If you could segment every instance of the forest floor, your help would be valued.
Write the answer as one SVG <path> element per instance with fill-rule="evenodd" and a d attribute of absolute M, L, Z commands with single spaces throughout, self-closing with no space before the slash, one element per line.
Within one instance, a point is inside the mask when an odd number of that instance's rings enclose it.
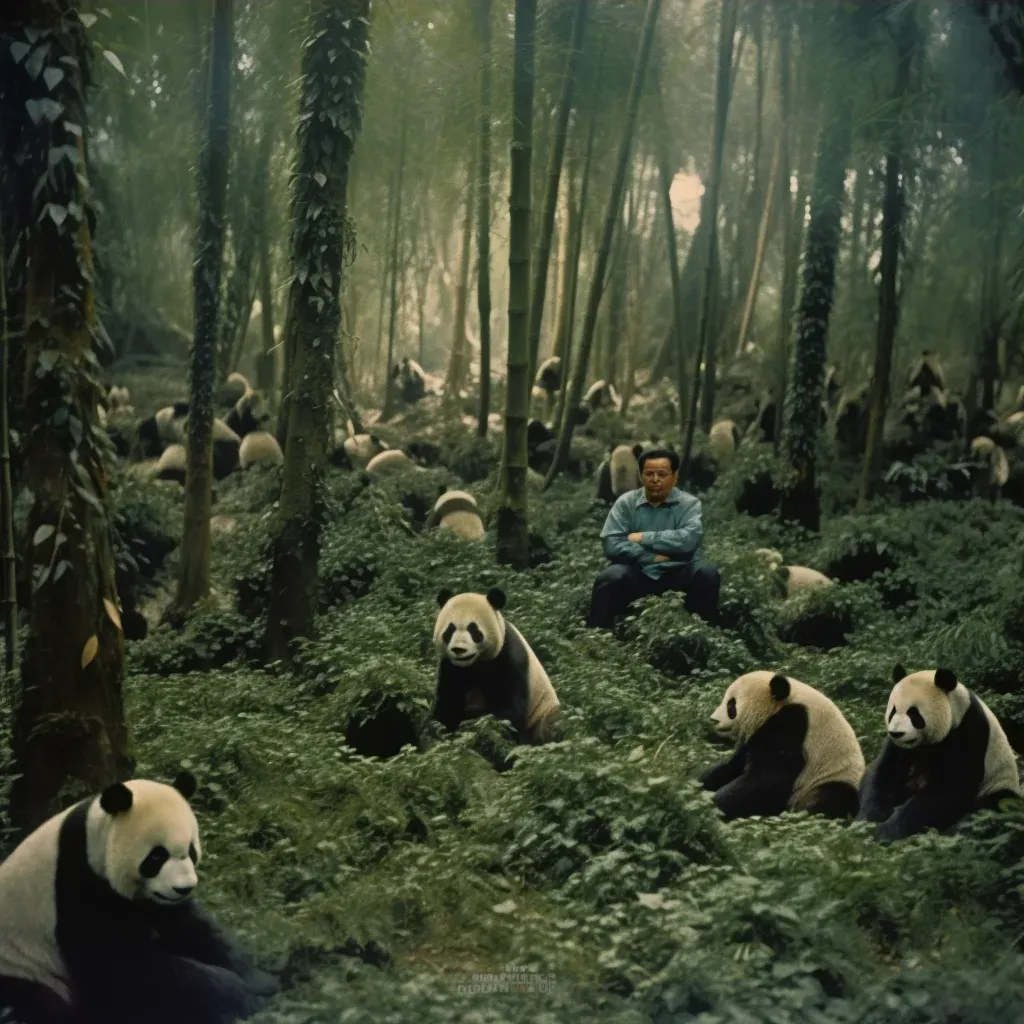
<path fill-rule="evenodd" d="M 793 814 L 724 824 L 693 778 L 728 752 L 709 732 L 708 717 L 735 676 L 761 667 L 782 671 L 826 692 L 847 715 L 869 760 L 880 750 L 892 668 L 950 667 L 988 702 L 1019 749 L 1024 745 L 1024 700 L 1019 693 L 1020 639 L 1007 624 L 1007 607 L 1020 590 L 1020 544 L 1024 511 L 1005 503 L 880 501 L 867 513 L 852 512 L 853 467 L 826 460 L 824 528 L 817 536 L 735 511 L 743 480 L 771 461 L 768 449 L 747 444 L 704 499 L 704 556 L 722 569 L 723 627 L 689 617 L 678 594 L 646 600 L 611 634 L 582 626 L 594 575 L 604 566 L 598 535 L 607 509 L 594 503 L 592 478 L 564 479 L 529 500 L 536 567 L 519 574 L 494 565 L 493 535 L 480 545 L 419 527 L 440 486 L 464 486 L 489 506 L 495 447 L 455 428 L 440 437 L 443 465 L 391 484 L 364 485 L 359 472 L 331 470 L 321 565 L 323 604 L 315 639 L 304 643 L 292 669 L 257 664 L 268 577 L 267 541 L 280 474 L 275 469 L 238 474 L 217 487 L 213 599 L 180 635 L 162 629 L 129 646 L 128 711 L 139 776 L 167 779 L 186 766 L 201 780 L 195 803 L 204 842 L 200 897 L 283 981 L 282 993 L 258 1019 L 263 1022 L 500 1021 L 830 1021 L 998 1024 L 1023 1021 L 1024 814 L 980 815 L 949 836 L 932 833 L 883 848 L 868 827 Z M 511 749 L 501 726 L 484 719 L 445 739 L 429 721 L 436 662 L 432 639 L 438 589 L 482 591 L 497 584 L 509 594 L 506 612 L 546 666 L 563 706 L 564 742 L 516 752 L 511 770 L 491 767 Z M 112 493 L 123 557 L 181 535 L 175 483 L 139 483 L 119 472 Z M 842 580 L 836 588 L 784 603 L 752 551 L 766 545 Z M 417 436 L 417 415 L 378 432 L 398 443 Z M 595 463 L 606 439 L 580 441 Z M 123 378 L 137 396 L 146 384 Z"/>

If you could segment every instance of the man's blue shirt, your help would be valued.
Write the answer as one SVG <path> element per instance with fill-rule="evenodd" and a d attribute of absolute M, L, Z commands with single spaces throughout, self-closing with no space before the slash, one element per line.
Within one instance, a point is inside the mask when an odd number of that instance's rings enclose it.
<path fill-rule="evenodd" d="M 678 488 L 673 488 L 665 502 L 659 506 L 651 506 L 642 487 L 620 495 L 610 511 L 601 532 L 605 555 L 612 562 L 638 565 L 650 579 L 659 579 L 663 573 L 692 564 L 702 538 L 701 501 Z M 641 544 L 627 540 L 630 533 L 644 534 Z M 654 558 L 659 553 L 670 557 L 667 561 L 654 562 Z"/>

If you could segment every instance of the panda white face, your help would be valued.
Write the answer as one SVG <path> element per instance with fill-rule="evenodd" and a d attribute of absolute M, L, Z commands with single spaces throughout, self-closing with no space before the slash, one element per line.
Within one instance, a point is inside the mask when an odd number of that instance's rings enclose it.
<path fill-rule="evenodd" d="M 755 671 L 739 677 L 727 689 L 720 705 L 711 716 L 712 725 L 719 734 L 741 740 L 749 739 L 771 716 L 790 694 L 790 684 L 786 677 L 766 671 Z"/>
<path fill-rule="evenodd" d="M 894 674 L 901 676 L 891 691 L 886 712 L 886 725 L 888 736 L 894 745 L 903 749 L 910 749 L 941 742 L 961 720 L 969 702 L 969 696 L 965 688 L 959 685 L 955 675 L 948 669 L 921 671 L 906 676 L 898 666 Z"/>
<path fill-rule="evenodd" d="M 90 810 L 88 821 L 88 853 L 91 867 L 126 899 L 173 905 L 189 899 L 198 883 L 197 868 L 202 853 L 196 820 L 186 799 L 195 789 L 195 779 L 183 772 L 174 787 L 146 780 L 135 780 L 109 787 Z"/>
<path fill-rule="evenodd" d="M 499 653 L 504 643 L 505 623 L 498 611 L 505 605 L 505 595 L 500 589 L 493 588 L 485 595 L 465 593 L 452 596 L 450 591 L 442 590 L 437 597 L 441 609 L 435 624 L 434 641 L 441 656 L 455 666 L 466 667 L 492 659 Z"/>

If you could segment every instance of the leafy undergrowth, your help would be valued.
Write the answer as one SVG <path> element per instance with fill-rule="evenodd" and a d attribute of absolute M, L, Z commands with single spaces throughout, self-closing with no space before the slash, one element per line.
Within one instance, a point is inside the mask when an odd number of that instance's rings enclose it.
<path fill-rule="evenodd" d="M 591 482 L 560 481 L 542 497 L 531 493 L 531 528 L 555 558 L 523 574 L 495 566 L 493 532 L 477 546 L 423 526 L 416 497 L 460 481 L 453 467 L 472 467 L 464 486 L 489 510 L 492 481 L 480 443 L 444 434 L 441 466 L 415 479 L 367 486 L 358 473 L 334 471 L 327 484 L 318 636 L 300 645 L 293 668 L 258 668 L 275 476 L 255 473 L 221 484 L 215 511 L 234 523 L 214 540 L 214 585 L 239 605 L 198 614 L 182 635 L 159 630 L 129 648 L 129 712 L 140 775 L 167 779 L 185 765 L 201 780 L 195 803 L 204 837 L 202 898 L 285 981 L 282 993 L 258 1019 L 279 1024 L 321 1021 L 690 1021 L 1004 1022 L 1024 1015 L 1024 962 L 1018 945 L 1024 900 L 1024 815 L 982 815 L 952 835 L 929 834 L 888 848 L 875 844 L 868 828 L 795 815 L 725 824 L 694 779 L 726 752 L 710 733 L 707 719 L 734 676 L 761 666 L 781 670 L 820 688 L 843 708 L 870 758 L 880 750 L 891 667 L 949 665 L 991 702 L 1014 742 L 1024 745 L 1020 639 L 1006 624 L 1020 580 L 1022 514 L 1005 503 L 931 502 L 828 518 L 819 537 L 735 511 L 745 474 L 768 454 L 746 455 L 705 496 L 705 557 L 721 566 L 723 623 L 715 629 L 688 615 L 677 594 L 640 602 L 612 634 L 582 628 L 593 576 L 604 565 L 596 537 L 605 513 L 591 501 Z M 541 749 L 512 750 L 505 726 L 485 718 L 447 738 L 430 721 L 435 662 L 432 634 L 439 588 L 483 590 L 497 584 L 509 593 L 507 611 L 547 668 L 563 705 L 563 740 Z M 752 551 L 766 545 L 843 581 L 834 589 L 784 604 Z"/>

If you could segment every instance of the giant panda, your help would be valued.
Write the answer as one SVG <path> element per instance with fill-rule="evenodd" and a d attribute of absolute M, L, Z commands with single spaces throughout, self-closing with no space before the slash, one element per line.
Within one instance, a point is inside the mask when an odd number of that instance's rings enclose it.
<path fill-rule="evenodd" d="M 153 474 L 155 479 L 177 482 L 183 486 L 186 482 L 187 460 L 187 451 L 185 445 L 180 443 L 175 443 L 170 445 L 164 450 L 156 464 Z"/>
<path fill-rule="evenodd" d="M 597 498 L 605 503 L 612 504 L 621 495 L 640 486 L 638 460 L 644 449 L 640 443 L 631 447 L 627 445 L 610 446 L 609 455 L 600 465 L 597 472 Z"/>
<path fill-rule="evenodd" d="M 908 674 L 901 665 L 894 666 L 893 684 L 886 711 L 887 740 L 880 756 L 869 768 L 861 785 L 859 819 L 878 823 L 874 835 L 883 842 L 900 839 L 931 828 L 948 829 L 974 810 L 996 807 L 1003 798 L 1022 795 L 1015 755 L 998 720 L 980 698 L 965 687 L 950 669 L 925 670 Z"/>
<path fill-rule="evenodd" d="M 172 405 L 159 409 L 155 414 L 140 422 L 136 431 L 136 437 L 139 454 L 145 458 L 158 458 L 168 444 L 184 442 L 184 423 L 189 411 L 189 403 L 185 401 L 176 401 Z"/>
<path fill-rule="evenodd" d="M 0 1007 L 14 1008 L 15 1019 L 30 1024 L 180 1024 L 211 1024 L 252 1016 L 278 987 L 274 978 L 257 969 L 249 958 L 190 898 L 196 887 L 201 850 L 197 823 L 188 801 L 197 787 L 194 777 L 183 771 L 171 785 L 140 779 L 116 784 L 52 817 L 28 836 L 0 866 Z"/>
<path fill-rule="evenodd" d="M 410 405 L 418 403 L 424 396 L 426 392 L 426 381 L 425 374 L 419 363 L 407 357 L 403 361 L 401 369 L 401 396 L 404 403 Z"/>
<path fill-rule="evenodd" d="M 583 404 L 589 412 L 593 412 L 603 408 L 618 410 L 620 406 L 620 401 L 614 386 L 609 382 L 602 379 L 592 384 L 583 397 Z"/>
<path fill-rule="evenodd" d="M 213 470 L 214 478 L 219 481 L 224 479 L 231 474 L 238 465 L 241 439 L 223 420 L 215 418 L 212 425 L 213 445 Z"/>
<path fill-rule="evenodd" d="M 228 377 L 219 390 L 217 396 L 219 405 L 225 407 L 234 405 L 253 390 L 249 382 L 241 373 L 233 372 Z"/>
<path fill-rule="evenodd" d="M 238 400 L 225 420 L 227 426 L 241 438 L 254 431 L 266 431 L 271 420 L 271 414 L 264 394 L 259 391 L 249 391 Z"/>
<path fill-rule="evenodd" d="M 242 439 L 239 449 L 239 466 L 244 471 L 258 465 L 283 465 L 284 457 L 281 447 L 274 435 L 266 431 L 254 431 L 246 434 Z"/>
<path fill-rule="evenodd" d="M 399 449 L 388 449 L 377 454 L 366 465 L 366 473 L 373 479 L 410 472 L 423 470 L 406 453 Z"/>
<path fill-rule="evenodd" d="M 500 614 L 507 600 L 503 590 L 492 588 L 485 595 L 470 593 L 453 594 L 447 589 L 440 591 L 437 598 L 440 610 L 435 623 L 434 642 L 440 655 L 433 717 L 450 731 L 455 731 L 463 721 L 488 714 L 511 723 L 519 742 L 538 744 L 552 739 L 559 710 L 559 701 L 544 668 L 518 629 Z"/>
<path fill-rule="evenodd" d="M 777 565 L 774 570 L 776 584 L 780 595 L 788 599 L 799 593 L 813 589 L 832 587 L 836 582 L 817 570 L 802 566 L 795 566 Z"/>
<path fill-rule="evenodd" d="M 933 390 L 943 392 L 947 390 L 946 376 L 938 355 L 925 348 L 920 357 L 913 362 L 908 372 L 907 385 L 909 390 L 917 389 L 919 398 L 925 399 Z"/>
<path fill-rule="evenodd" d="M 344 457 L 340 454 L 336 456 L 337 461 L 346 462 L 351 466 L 364 469 L 374 456 L 383 451 L 390 450 L 388 444 L 374 435 L 364 433 L 346 437 L 341 446 Z"/>
<path fill-rule="evenodd" d="M 1009 465 L 1004 449 L 990 437 L 982 435 L 974 438 L 970 446 L 970 454 L 977 466 L 972 475 L 976 493 L 981 497 L 994 500 L 999 497 L 1002 488 L 1009 480 Z"/>
<path fill-rule="evenodd" d="M 740 676 L 729 687 L 710 721 L 718 733 L 738 740 L 734 756 L 710 770 L 700 778 L 704 789 L 715 793 L 714 802 L 727 818 L 777 815 L 786 810 L 802 810 L 834 818 L 853 817 L 858 812 L 858 787 L 866 766 L 856 735 L 839 709 L 828 697 L 800 681 L 767 671 L 756 671 Z"/>
<path fill-rule="evenodd" d="M 730 419 L 722 419 L 713 423 L 709 432 L 709 443 L 719 467 L 724 468 L 731 461 L 740 442 L 740 430 L 734 421 Z"/>
<path fill-rule="evenodd" d="M 537 369 L 534 385 L 551 396 L 561 389 L 562 382 L 561 357 L 553 356 L 544 360 Z"/>
<path fill-rule="evenodd" d="M 450 530 L 463 539 L 476 541 L 484 539 L 485 534 L 484 526 L 475 497 L 467 492 L 456 490 L 445 491 L 438 499 L 428 519 L 428 525 Z"/>

